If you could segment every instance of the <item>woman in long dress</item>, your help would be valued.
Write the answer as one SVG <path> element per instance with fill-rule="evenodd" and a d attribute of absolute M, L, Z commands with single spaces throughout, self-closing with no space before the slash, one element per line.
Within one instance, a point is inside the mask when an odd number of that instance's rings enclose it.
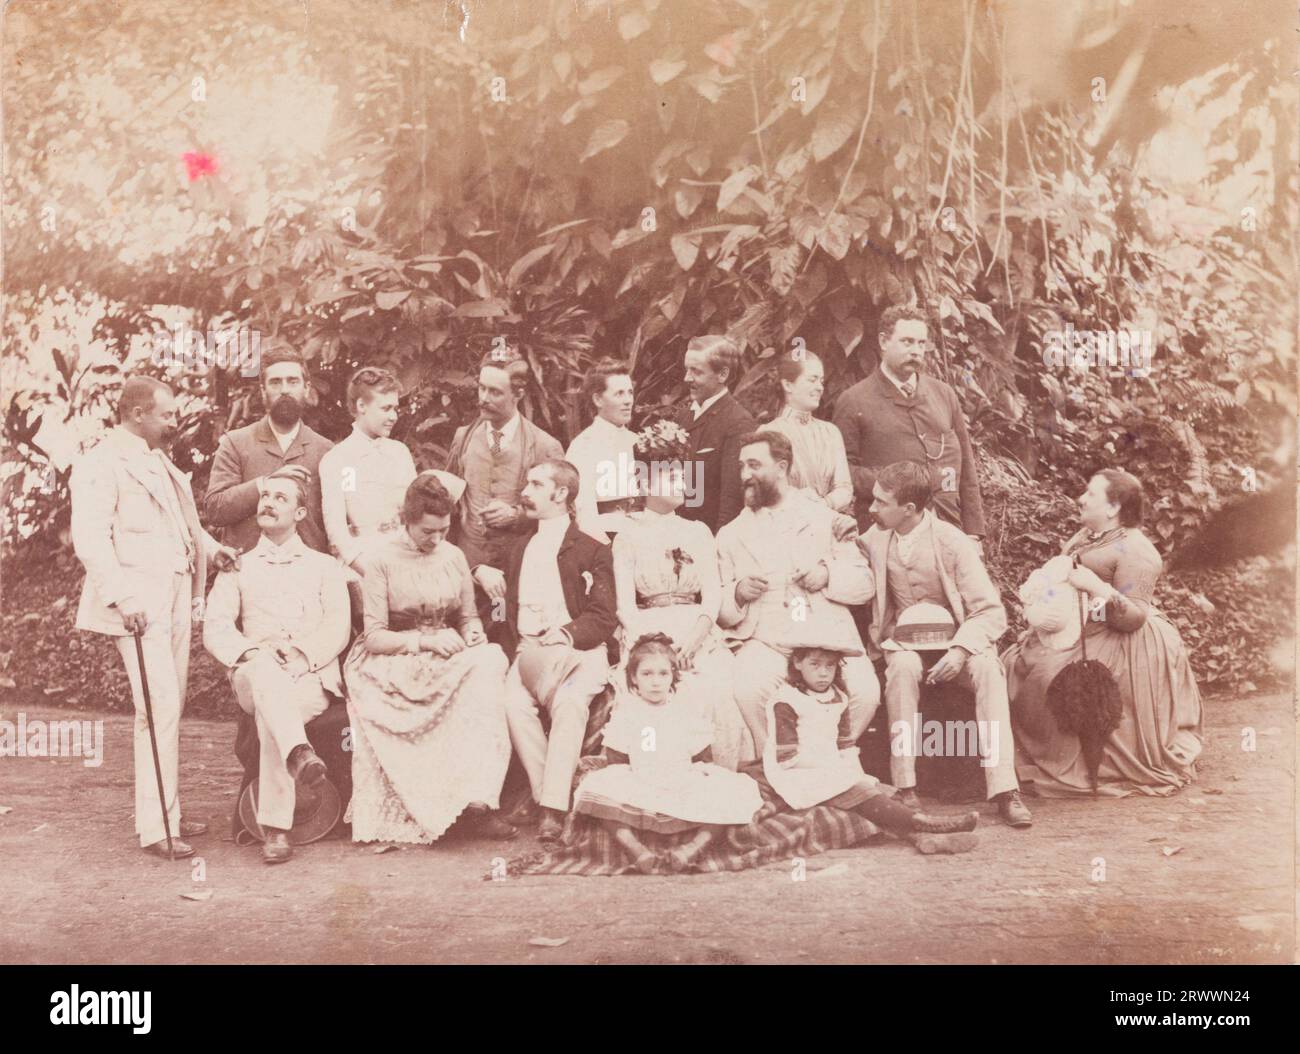
<path fill-rule="evenodd" d="M 715 763 L 732 770 L 755 756 L 752 739 L 734 699 L 734 660 L 715 622 L 722 594 L 714 539 L 706 523 L 682 519 L 676 512 L 685 499 L 680 457 L 662 456 L 678 452 L 654 440 L 638 443 L 637 454 L 641 464 L 649 467 L 644 511 L 629 517 L 626 527 L 615 537 L 612 549 L 623 658 L 616 681 L 621 682 L 630 645 L 644 634 L 665 633 L 675 642 L 682 670 L 682 695 L 707 710 L 705 717 L 714 730 L 712 752 Z M 675 426 L 665 422 L 641 435 L 657 437 Z"/>
<path fill-rule="evenodd" d="M 1098 775 L 1098 795 L 1170 795 L 1195 778 L 1194 764 L 1203 747 L 1201 699 L 1185 647 L 1174 625 L 1155 607 L 1151 596 L 1164 565 L 1156 548 L 1140 529 L 1144 503 L 1141 483 L 1126 471 L 1107 469 L 1093 476 L 1079 500 L 1081 530 L 1067 541 L 1061 551 L 1076 562 L 1067 579 L 1069 585 L 1089 595 L 1084 641 L 1088 659 L 1102 662 L 1115 678 L 1123 705 L 1121 723 L 1106 744 Z M 1021 779 L 1048 797 L 1092 794 L 1089 775 L 1077 735 L 1062 733 L 1046 704 L 1047 688 L 1061 668 L 1083 656 L 1079 641 L 1055 648 L 1050 639 L 1031 630 L 1005 653 L 1014 734 L 1022 764 Z"/>
<path fill-rule="evenodd" d="M 790 438 L 794 459 L 789 474 L 790 482 L 837 511 L 852 513 L 854 494 L 843 436 L 836 425 L 813 416 L 820 404 L 824 390 L 824 367 L 820 358 L 810 351 L 798 356 L 788 352 L 777 361 L 776 373 L 783 395 L 783 405 L 773 419 L 760 425 L 761 429 L 778 431 Z"/>
<path fill-rule="evenodd" d="M 404 529 L 363 559 L 364 632 L 353 647 L 344 666 L 352 740 L 354 790 L 348 812 L 355 842 L 390 841 L 433 843 L 468 809 L 480 834 L 506 839 L 517 832 L 495 814 L 511 750 L 504 708 L 505 653 L 487 642 L 476 611 L 470 570 L 460 549 L 445 541 L 454 504 L 444 486 L 432 475 L 421 475 L 408 488 L 400 515 Z"/>

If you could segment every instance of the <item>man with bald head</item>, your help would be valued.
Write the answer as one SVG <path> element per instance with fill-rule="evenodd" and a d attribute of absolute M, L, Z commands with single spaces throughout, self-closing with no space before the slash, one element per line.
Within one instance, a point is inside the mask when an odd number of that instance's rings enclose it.
<path fill-rule="evenodd" d="M 208 559 L 222 571 L 235 565 L 239 554 L 220 545 L 201 526 L 189 481 L 163 452 L 177 432 L 177 413 L 172 389 L 154 378 L 137 376 L 126 379 L 118 405 L 119 424 L 75 464 L 71 480 L 73 546 L 86 571 L 75 627 L 113 637 L 123 660 L 134 699 L 135 823 L 141 847 L 166 857 L 166 829 L 171 830 L 174 858 L 190 856 L 194 850 L 182 839 L 204 833 L 207 825 L 183 820 L 177 792 L 179 724 L 187 683 L 192 621 L 201 615 Z M 164 827 L 134 634 L 140 634 L 150 694 L 169 828 Z"/>

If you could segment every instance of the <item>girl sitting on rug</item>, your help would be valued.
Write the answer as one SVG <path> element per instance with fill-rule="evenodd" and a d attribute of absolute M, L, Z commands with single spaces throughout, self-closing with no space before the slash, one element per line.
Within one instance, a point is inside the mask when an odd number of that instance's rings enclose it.
<path fill-rule="evenodd" d="M 942 817 L 916 811 L 894 799 L 898 790 L 864 773 L 849 727 L 848 703 L 841 670 L 842 655 L 862 654 L 860 648 L 847 642 L 841 645 L 802 646 L 792 649 L 787 678 L 767 704 L 768 734 L 761 772 L 769 787 L 792 809 L 805 809 L 822 804 L 853 811 L 895 835 L 909 841 L 922 853 L 956 853 L 974 849 L 977 812 Z"/>
<path fill-rule="evenodd" d="M 610 828 L 616 841 L 627 852 L 637 870 L 648 874 L 656 870 L 657 858 L 636 833 L 671 834 L 698 828 L 694 837 L 669 858 L 673 870 L 685 870 L 712 841 L 719 826 L 748 824 L 763 804 L 755 781 L 710 762 L 713 727 L 702 710 L 675 692 L 681 671 L 672 638 L 662 632 L 641 635 L 631 648 L 625 671 L 628 693 L 619 695 L 602 738 L 608 765 L 585 776 L 576 793 L 574 809 Z"/>

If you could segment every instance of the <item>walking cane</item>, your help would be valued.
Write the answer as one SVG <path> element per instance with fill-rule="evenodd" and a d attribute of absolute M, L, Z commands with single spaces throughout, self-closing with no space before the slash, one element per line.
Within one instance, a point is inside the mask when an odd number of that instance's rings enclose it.
<path fill-rule="evenodd" d="M 175 860 L 166 801 L 160 762 L 146 669 L 142 645 L 142 636 L 138 629 L 133 632 L 140 673 L 147 721 L 164 828 L 167 842 L 168 859 Z"/>

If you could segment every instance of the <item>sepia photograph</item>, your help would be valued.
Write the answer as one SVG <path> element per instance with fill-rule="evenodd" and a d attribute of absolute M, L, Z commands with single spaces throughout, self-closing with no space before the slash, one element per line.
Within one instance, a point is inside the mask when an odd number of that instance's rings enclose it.
<path fill-rule="evenodd" d="M 1076 965 L 1166 969 L 1082 974 L 1099 991 L 1059 996 L 1085 1029 L 1251 1027 L 1250 983 L 1225 968 L 1296 965 L 1296 568 L 1300 11 L 1284 0 L 9 0 L 0 18 L 2 241 L 0 644 L 0 967 L 38 967 L 34 1020 L 181 1036 L 189 965 L 833 965 L 946 967 L 1012 1009 L 1046 980 L 996 968 Z M 939 992 L 894 971 L 887 980 L 920 1012 Z M 243 989 L 219 973 L 205 1000 Z"/>

